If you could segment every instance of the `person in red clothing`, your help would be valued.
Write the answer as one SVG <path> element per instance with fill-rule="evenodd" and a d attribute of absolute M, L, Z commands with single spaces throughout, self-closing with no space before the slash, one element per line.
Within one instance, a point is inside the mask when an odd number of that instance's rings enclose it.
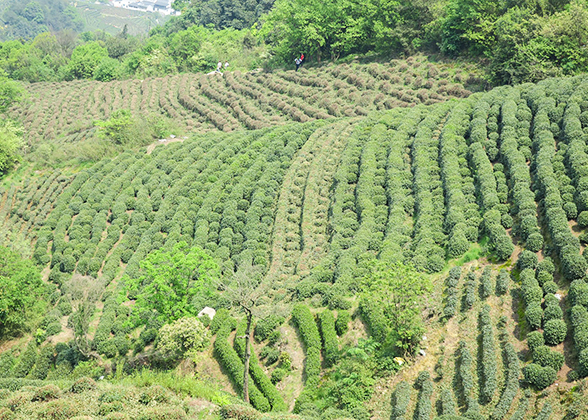
<path fill-rule="evenodd" d="M 303 64 L 305 59 L 305 55 L 303 54 L 302 53 L 300 58 L 301 64 L 300 62 L 301 66 Z"/>

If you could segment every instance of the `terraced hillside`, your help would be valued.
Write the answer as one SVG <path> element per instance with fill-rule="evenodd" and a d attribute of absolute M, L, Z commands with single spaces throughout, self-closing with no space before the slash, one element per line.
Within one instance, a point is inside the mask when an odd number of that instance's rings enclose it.
<path fill-rule="evenodd" d="M 339 358 L 370 353 L 368 337 L 380 344 L 387 340 L 384 311 L 372 302 L 375 297 L 357 292 L 374 258 L 388 264 L 409 263 L 434 281 L 432 291 L 426 297 L 427 332 L 420 345 L 424 353 L 404 362 L 398 373 L 373 380 L 371 398 L 358 411 L 340 395 L 334 404 L 342 410 L 338 417 L 366 418 L 365 408 L 376 418 L 430 419 L 437 415 L 498 419 L 573 417 L 585 412 L 583 380 L 588 374 L 588 293 L 586 251 L 588 219 L 588 77 L 578 77 L 496 89 L 454 101 L 381 111 L 364 116 L 317 118 L 307 122 L 287 123 L 285 116 L 279 126 L 232 133 L 211 132 L 153 149 L 128 152 L 81 170 L 53 169 L 10 181 L 0 189 L 0 213 L 5 237 L 17 235 L 33 243 L 33 257 L 44 269 L 47 280 L 56 284 L 55 307 L 43 322 L 45 347 L 72 333 L 64 302 L 75 302 L 71 278 L 94 286 L 92 305 L 95 323 L 90 332 L 92 350 L 113 361 L 120 346 L 143 348 L 151 342 L 124 326 L 132 310 L 112 297 L 123 275 L 138 278 L 141 260 L 157 249 L 170 250 L 181 241 L 203 248 L 220 262 L 225 275 L 247 265 L 258 266 L 271 286 L 270 298 L 281 310 L 258 335 L 251 367 L 253 405 L 261 411 L 291 408 L 311 416 L 314 393 L 336 376 L 331 365 Z M 215 334 L 214 355 L 239 392 L 244 325 L 221 311 L 209 328 Z M 280 352 L 287 352 L 293 360 L 278 359 Z M 310 74 L 290 74 L 307 81 Z"/>
<path fill-rule="evenodd" d="M 128 108 L 135 116 L 164 115 L 179 123 L 179 128 L 185 132 L 218 130 L 226 132 L 247 129 L 257 129 L 295 121 L 299 122 L 336 117 L 365 116 L 368 112 L 422 103 L 429 104 L 446 100 L 453 97 L 466 97 L 471 93 L 468 88 L 480 88 L 481 81 L 467 67 L 457 71 L 451 65 L 429 63 L 422 56 L 404 61 L 395 61 L 385 64 L 325 66 L 318 69 L 269 73 L 257 72 L 226 72 L 224 76 L 188 74 L 159 78 L 107 82 L 83 81 L 55 83 L 38 83 L 29 85 L 30 101 L 18 108 L 12 110 L 12 115 L 24 121 L 28 142 L 32 145 L 44 139 L 71 142 L 92 138 L 94 121 L 107 119 L 113 111 Z"/>

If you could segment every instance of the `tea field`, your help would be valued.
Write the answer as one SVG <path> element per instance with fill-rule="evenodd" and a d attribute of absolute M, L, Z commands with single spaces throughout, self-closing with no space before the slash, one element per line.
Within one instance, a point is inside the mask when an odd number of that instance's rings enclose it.
<path fill-rule="evenodd" d="M 12 110 L 11 114 L 24 122 L 28 143 L 33 145 L 43 139 L 64 142 L 76 142 L 92 138 L 94 121 L 107 119 L 115 110 L 128 109 L 136 116 L 163 115 L 177 121 L 179 131 L 202 132 L 217 130 L 226 132 L 248 129 L 257 129 L 295 121 L 299 122 L 336 117 L 364 116 L 372 111 L 423 103 L 430 104 L 456 97 L 467 97 L 471 92 L 467 89 L 480 89 L 482 82 L 476 70 L 467 66 L 457 70 L 454 65 L 428 62 L 423 56 L 385 63 L 333 65 L 307 70 L 266 73 L 262 71 L 243 73 L 230 71 L 220 75 L 187 74 L 145 79 L 107 82 L 83 81 L 44 83 L 35 83 L 28 86 L 29 101 Z"/>
<path fill-rule="evenodd" d="M 0 185 L 0 242 L 30 245 L 32 259 L 43 269 L 43 279 L 53 285 L 50 309 L 40 323 L 34 341 L 23 338 L 1 348 L 0 378 L 0 418 L 68 418 L 49 413 L 41 393 L 51 391 L 66 402 L 73 379 L 85 365 L 71 355 L 77 311 L 83 301 L 92 315 L 87 337 L 88 345 L 105 373 L 115 378 L 117 368 L 129 374 L 157 364 L 147 356 L 163 326 L 151 316 L 138 331 L 131 324 L 136 299 L 149 284 L 140 284 L 137 296 L 119 294 L 126 280 L 141 278 L 141 263 L 156 251 L 171 252 L 183 243 L 201 248 L 218 261 L 222 276 L 250 266 L 262 273 L 267 290 L 262 303 L 272 314 L 257 321 L 250 368 L 251 408 L 227 403 L 242 391 L 245 321 L 223 308 L 205 328 L 214 342 L 193 367 L 199 378 L 212 378 L 222 392 L 204 398 L 224 407 L 223 418 L 256 418 L 292 410 L 302 418 L 481 419 L 572 419 L 587 415 L 585 388 L 588 371 L 588 294 L 586 245 L 588 238 L 588 77 L 564 78 L 471 94 L 464 73 L 454 73 L 449 83 L 441 68 L 413 60 L 404 64 L 328 66 L 311 71 L 203 76 L 185 75 L 148 80 L 104 83 L 84 82 L 30 85 L 31 106 L 11 110 L 24 118 L 30 144 L 49 139 L 61 142 L 90 141 L 91 120 L 105 118 L 116 109 L 167 114 L 192 134 L 186 140 L 126 152 L 90 165 L 17 172 Z M 411 265 L 431 287 L 423 297 L 425 331 L 413 348 L 373 371 L 389 373 L 362 378 L 358 371 L 389 338 L 388 313 L 364 287 L 375 259 L 388 266 Z M 84 417 L 131 418 L 144 411 L 139 391 L 128 391 L 130 396 L 102 397 L 95 390 Z M 204 418 L 206 409 L 193 408 L 187 399 L 164 416 L 148 412 L 144 418 Z M 190 303 L 199 310 L 212 302 L 196 298 Z M 162 410 L 181 396 L 165 394 Z M 71 381 L 49 389 L 42 381 Z M 357 361 L 349 374 L 343 361 Z M 149 389 L 158 395 L 169 391 Z"/>

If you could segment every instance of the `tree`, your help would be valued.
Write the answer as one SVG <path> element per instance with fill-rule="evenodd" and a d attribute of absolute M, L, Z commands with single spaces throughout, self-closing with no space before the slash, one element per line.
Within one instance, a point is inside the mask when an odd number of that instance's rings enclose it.
<path fill-rule="evenodd" d="M 262 283 L 262 274 L 260 270 L 257 266 L 244 266 L 237 271 L 226 283 L 222 285 L 225 295 L 231 302 L 245 313 L 247 321 L 246 331 L 244 336 L 245 342 L 244 374 L 243 385 L 243 393 L 245 402 L 249 403 L 249 390 L 248 386 L 249 374 L 249 366 L 251 354 L 251 328 L 254 316 L 257 311 L 261 299 L 266 293 L 267 289 L 266 285 Z"/>
<path fill-rule="evenodd" d="M 196 352 L 204 349 L 210 344 L 208 331 L 202 322 L 198 318 L 192 317 L 185 317 L 177 320 L 170 324 L 163 325 L 159 333 L 159 338 L 157 346 L 159 350 L 163 352 L 166 356 L 173 358 L 181 357 L 188 352 Z"/>
<path fill-rule="evenodd" d="M 142 315 L 148 316 L 152 313 L 158 318 L 166 322 L 174 321 L 182 317 L 197 315 L 199 309 L 192 305 L 193 299 L 203 295 L 211 296 L 219 282 L 220 272 L 218 265 L 213 258 L 200 248 L 196 247 L 191 248 L 183 241 L 178 243 L 169 251 L 162 249 L 156 251 L 147 256 L 140 264 L 141 269 L 137 278 L 126 277 L 124 293 L 136 296 L 134 313 L 140 320 Z"/>
<path fill-rule="evenodd" d="M 21 129 L 14 124 L 8 121 L 4 122 L 0 121 L 0 174 L 3 174 L 13 167 L 20 159 L 19 152 L 23 145 Z M 1 87 L 2 82 L 0 82 Z"/>
<path fill-rule="evenodd" d="M 92 78 L 95 70 L 103 59 L 108 58 L 108 52 L 101 42 L 93 41 L 78 46 L 73 51 L 68 67 L 68 72 L 71 78 L 84 79 L 88 79 Z"/>
<path fill-rule="evenodd" d="M 45 305 L 44 296 L 46 292 L 46 287 L 41 278 L 40 273 L 31 260 L 23 259 L 15 252 L 5 247 L 0 247 L 0 338 L 15 336 L 28 330 L 30 318 L 36 314 L 44 313 Z"/>
<path fill-rule="evenodd" d="M 380 307 L 385 321 L 389 330 L 388 338 L 393 346 L 404 353 L 413 352 L 424 332 L 422 313 L 425 307 L 425 294 L 431 290 L 432 286 L 430 281 L 413 267 L 399 263 L 392 263 L 376 260 L 371 263 L 370 272 L 361 282 L 362 298 L 371 300 L 373 304 Z"/>
<path fill-rule="evenodd" d="M 25 91 L 21 84 L 18 82 L 8 79 L 4 70 L 0 69 L 0 113 L 4 113 L 14 104 L 19 102 L 23 98 Z"/>

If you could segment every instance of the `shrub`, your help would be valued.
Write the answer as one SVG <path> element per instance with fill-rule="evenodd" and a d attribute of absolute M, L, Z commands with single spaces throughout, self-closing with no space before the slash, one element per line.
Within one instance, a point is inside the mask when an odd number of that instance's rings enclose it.
<path fill-rule="evenodd" d="M 536 252 L 540 251 L 543 247 L 544 241 L 543 236 L 538 232 L 536 232 L 531 234 L 527 237 L 526 244 L 527 251 L 528 250 L 532 252 Z"/>
<path fill-rule="evenodd" d="M 188 418 L 186 412 L 182 408 L 176 407 L 152 407 L 144 410 L 137 418 L 137 420 L 184 420 Z"/>
<path fill-rule="evenodd" d="M 338 336 L 342 336 L 347 332 L 349 327 L 349 323 L 351 322 L 351 316 L 349 312 L 345 310 L 340 310 L 337 314 L 337 318 L 335 324 L 335 328 Z"/>
<path fill-rule="evenodd" d="M 583 228 L 584 228 L 588 227 L 588 211 L 582 211 L 578 216 L 577 221 L 578 225 Z"/>
<path fill-rule="evenodd" d="M 491 267 L 486 265 L 480 279 L 481 285 L 481 295 L 482 299 L 485 299 L 491 295 L 492 291 L 492 286 Z"/>
<path fill-rule="evenodd" d="M 325 353 L 325 360 L 328 366 L 332 366 L 337 360 L 339 350 L 337 336 L 335 329 L 335 321 L 333 314 L 330 310 L 325 310 L 320 313 L 318 317 L 321 335 L 322 336 L 323 346 Z"/>
<path fill-rule="evenodd" d="M 265 318 L 259 320 L 255 326 L 254 335 L 257 341 L 262 341 L 267 339 L 271 333 L 286 320 L 282 317 L 272 314 Z"/>
<path fill-rule="evenodd" d="M 19 358 L 18 362 L 13 370 L 13 376 L 17 378 L 22 378 L 26 377 L 33 367 L 37 356 L 37 348 L 35 344 L 34 340 L 31 340 L 24 351 Z"/>
<path fill-rule="evenodd" d="M 480 319 L 482 364 L 481 369 L 483 380 L 483 384 L 480 390 L 480 395 L 484 401 L 491 401 L 494 393 L 497 387 L 497 381 L 496 377 L 497 371 L 495 344 L 490 315 L 490 307 L 486 305 L 480 312 Z"/>
<path fill-rule="evenodd" d="M 256 410 L 248 405 L 240 404 L 230 404 L 221 406 L 219 415 L 223 419 L 246 420 L 257 420 L 261 418 L 261 414 Z"/>
<path fill-rule="evenodd" d="M 528 250 L 525 250 L 520 253 L 517 263 L 517 265 L 521 270 L 529 268 L 530 269 L 535 269 L 538 263 L 538 258 L 536 254 Z"/>
<path fill-rule="evenodd" d="M 208 332 L 206 328 L 198 318 L 192 317 L 185 317 L 177 320 L 170 324 L 164 325 L 159 332 L 159 340 L 156 347 L 165 354 L 173 358 L 180 357 L 190 351 L 199 351 L 205 349 L 210 343 Z"/>
<path fill-rule="evenodd" d="M 94 390 L 96 389 L 96 384 L 94 380 L 88 377 L 82 377 L 78 379 L 78 380 L 74 382 L 70 388 L 70 392 L 75 393 L 81 393 Z"/>
<path fill-rule="evenodd" d="M 471 270 L 468 274 L 465 286 L 465 293 L 464 302 L 465 308 L 469 309 L 473 306 L 475 302 L 476 292 L 476 285 L 477 285 L 475 273 Z"/>
<path fill-rule="evenodd" d="M 272 384 L 276 384 L 281 381 L 289 374 L 289 370 L 282 368 L 277 368 L 272 371 L 272 373 L 270 379 L 272 383 Z"/>
<path fill-rule="evenodd" d="M 567 333 L 567 327 L 563 319 L 553 319 L 546 322 L 544 326 L 544 335 L 545 341 L 547 345 L 556 345 L 564 341 Z"/>
<path fill-rule="evenodd" d="M 143 391 L 139 397 L 139 402 L 146 405 L 152 402 L 161 403 L 165 403 L 169 401 L 169 394 L 166 389 L 159 385 L 152 385 L 143 390 Z"/>
<path fill-rule="evenodd" d="M 540 286 L 543 286 L 546 282 L 553 281 L 553 274 L 551 274 L 545 271 L 541 271 L 536 273 L 536 275 L 537 281 Z"/>
<path fill-rule="evenodd" d="M 407 412 L 408 406 L 410 402 L 410 386 L 408 382 L 402 381 L 397 386 L 394 392 L 392 402 L 392 409 L 391 420 L 401 420 L 406 418 L 405 415 Z"/>
<path fill-rule="evenodd" d="M 430 419 L 432 411 L 432 406 L 431 399 L 434 391 L 432 382 L 429 373 L 426 371 L 421 371 L 415 382 L 415 388 L 419 389 L 414 417 L 415 420 L 426 420 Z"/>
<path fill-rule="evenodd" d="M 30 376 L 35 379 L 45 379 L 53 362 L 54 354 L 54 347 L 49 344 L 41 348 L 35 363 L 34 367 L 30 373 Z"/>
<path fill-rule="evenodd" d="M 544 345 L 545 343 L 544 338 L 542 333 L 538 331 L 533 331 L 528 334 L 527 335 L 527 343 L 530 350 L 533 351 L 537 348 Z"/>
<path fill-rule="evenodd" d="M 552 367 L 556 372 L 560 370 L 564 363 L 564 354 L 552 350 L 547 346 L 543 345 L 543 346 L 536 347 L 533 351 L 533 362 L 538 364 L 543 367 L 548 366 Z"/>
<path fill-rule="evenodd" d="M 529 329 L 536 330 L 540 328 L 542 324 L 543 311 L 540 304 L 535 302 L 527 307 L 525 311 L 525 318 L 528 325 Z"/>
<path fill-rule="evenodd" d="M 555 267 L 551 259 L 552 258 L 547 257 L 546 258 L 537 264 L 536 273 L 538 274 L 541 272 L 546 272 L 552 275 L 553 275 L 555 271 Z"/>
<path fill-rule="evenodd" d="M 509 272 L 502 268 L 497 277 L 496 284 L 496 295 L 499 296 L 506 294 L 509 288 L 510 279 L 510 275 Z"/>
<path fill-rule="evenodd" d="M 505 371 L 505 377 L 506 377 L 504 389 L 499 401 L 490 417 L 491 420 L 499 420 L 505 417 L 510 408 L 519 388 L 519 374 L 520 370 L 518 357 L 514 346 L 510 343 L 506 343 L 504 347 L 504 353 L 506 361 Z"/>
<path fill-rule="evenodd" d="M 66 400 L 56 400 L 50 402 L 46 404 L 39 410 L 38 414 L 41 419 L 61 420 L 65 420 L 70 419 L 78 414 L 78 409 L 73 403 Z"/>
<path fill-rule="evenodd" d="M 44 386 L 37 389 L 31 401 L 48 401 L 53 399 L 57 399 L 59 396 L 61 391 L 60 391 L 59 387 L 53 384 L 49 384 Z"/>
<path fill-rule="evenodd" d="M 558 288 L 557 284 L 553 281 L 548 281 L 543 284 L 543 288 L 544 294 L 554 294 L 557 292 Z"/>
<path fill-rule="evenodd" d="M 523 374 L 527 383 L 539 390 L 544 389 L 552 384 L 556 380 L 557 374 L 555 370 L 551 366 L 543 367 L 538 364 L 532 363 L 523 368 Z"/>
<path fill-rule="evenodd" d="M 299 304 L 294 307 L 292 314 L 293 318 L 297 325 L 303 340 L 307 348 L 316 347 L 314 348 L 321 349 L 321 340 L 316 323 L 307 305 Z"/>
<path fill-rule="evenodd" d="M 546 305 L 543 315 L 543 320 L 544 324 L 551 320 L 556 319 L 562 319 L 563 317 L 563 312 L 560 306 L 556 304 L 557 305 Z"/>
<path fill-rule="evenodd" d="M 583 377 L 584 377 L 588 376 L 588 348 L 586 348 L 579 352 L 578 357 L 578 373 Z"/>

